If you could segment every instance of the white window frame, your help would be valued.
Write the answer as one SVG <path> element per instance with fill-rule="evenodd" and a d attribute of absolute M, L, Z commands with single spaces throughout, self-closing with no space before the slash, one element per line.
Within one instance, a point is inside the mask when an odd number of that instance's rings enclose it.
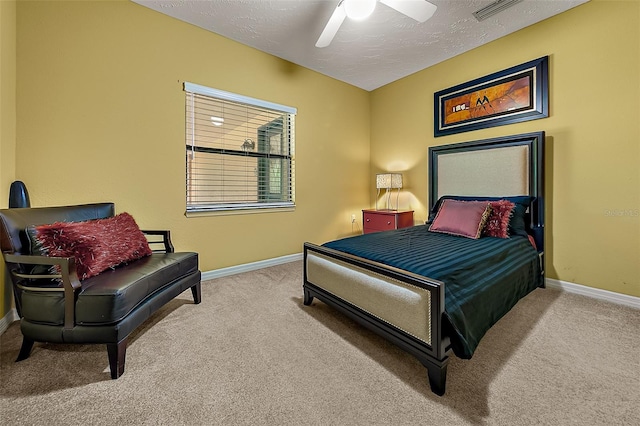
<path fill-rule="evenodd" d="M 204 212 L 262 212 L 266 209 L 295 209 L 295 116 L 297 112 L 295 108 L 191 83 L 185 81 L 184 86 L 185 95 L 186 153 L 186 214 Z M 273 136 L 275 140 L 282 141 L 282 150 L 275 153 L 266 152 L 262 149 L 255 150 L 255 143 L 250 151 L 243 149 L 239 143 L 235 149 L 206 148 L 198 144 L 198 126 L 204 126 L 196 120 L 197 111 L 193 104 L 203 97 L 218 102 L 233 104 L 234 107 L 247 108 L 251 111 L 260 109 L 281 115 L 281 125 Z M 192 166 L 196 156 L 208 156 L 212 159 L 231 155 L 237 157 L 244 154 L 257 159 L 256 176 L 260 175 L 259 181 L 267 184 L 267 189 L 258 189 L 258 200 L 235 200 L 231 201 L 208 199 L 199 192 Z M 226 174 L 224 167 L 208 166 L 219 176 Z M 217 179 L 214 183 L 224 193 L 225 177 Z M 272 199 L 268 196 L 272 184 L 281 194 Z M 271 176 L 272 167 L 281 179 L 277 182 L 278 177 Z M 282 174 L 281 163 L 285 165 L 284 178 Z M 203 166 L 198 166 L 201 174 Z M 219 118 L 224 122 L 224 116 Z"/>

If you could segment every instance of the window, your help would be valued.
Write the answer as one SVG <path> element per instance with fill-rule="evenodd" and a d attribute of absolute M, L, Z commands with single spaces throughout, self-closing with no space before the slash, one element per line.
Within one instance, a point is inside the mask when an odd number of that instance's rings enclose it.
<path fill-rule="evenodd" d="M 225 211 L 270 208 L 294 207 L 294 120 L 297 109 L 189 83 L 184 83 L 186 98 L 186 196 L 187 212 L 208 211 Z"/>

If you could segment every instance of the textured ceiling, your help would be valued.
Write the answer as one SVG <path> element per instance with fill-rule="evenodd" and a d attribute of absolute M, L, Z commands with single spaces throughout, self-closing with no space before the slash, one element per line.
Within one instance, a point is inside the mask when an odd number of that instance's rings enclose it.
<path fill-rule="evenodd" d="M 139 4 L 302 66 L 369 91 L 399 79 L 584 3 L 589 0 L 525 0 L 481 22 L 476 21 L 472 13 L 493 2 L 493 0 L 429 0 L 438 7 L 432 18 L 422 24 L 379 2 L 372 15 L 365 21 L 357 22 L 346 19 L 331 44 L 324 48 L 316 48 L 315 43 L 340 0 L 131 0 Z"/>

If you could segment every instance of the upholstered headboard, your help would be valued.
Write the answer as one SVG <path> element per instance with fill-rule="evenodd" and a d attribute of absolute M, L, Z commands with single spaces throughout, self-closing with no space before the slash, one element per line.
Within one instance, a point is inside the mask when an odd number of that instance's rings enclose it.
<path fill-rule="evenodd" d="M 429 148 L 429 209 L 432 210 L 440 197 L 445 195 L 468 196 L 520 196 L 524 195 L 532 197 L 528 213 L 528 224 L 539 251 L 544 252 L 544 132 L 523 134 L 433 147 Z"/>

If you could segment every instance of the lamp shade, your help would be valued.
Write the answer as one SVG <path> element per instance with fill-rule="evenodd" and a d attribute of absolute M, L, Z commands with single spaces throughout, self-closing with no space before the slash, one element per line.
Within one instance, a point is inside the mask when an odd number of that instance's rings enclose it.
<path fill-rule="evenodd" d="M 376 187 L 377 189 L 381 189 L 385 188 L 386 189 L 391 188 L 391 175 L 390 173 L 386 173 L 384 174 L 377 174 L 376 177 Z"/>
<path fill-rule="evenodd" d="M 391 174 L 391 188 L 398 189 L 403 187 L 403 179 L 402 174 L 398 173 L 395 173 Z"/>
<path fill-rule="evenodd" d="M 376 174 L 376 189 L 398 189 L 403 187 L 403 181 L 402 174 L 398 173 L 385 173 L 381 174 Z"/>

